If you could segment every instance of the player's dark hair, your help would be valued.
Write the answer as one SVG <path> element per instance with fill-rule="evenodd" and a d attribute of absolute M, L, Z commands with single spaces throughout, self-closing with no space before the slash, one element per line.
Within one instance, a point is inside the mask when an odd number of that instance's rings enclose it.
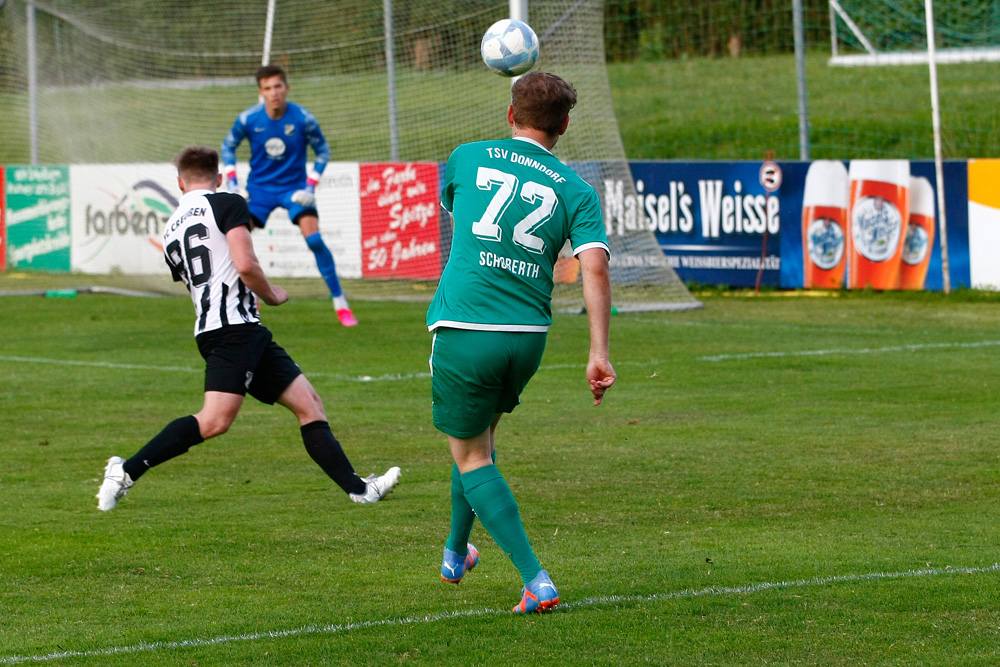
<path fill-rule="evenodd" d="M 271 64 L 261 66 L 256 72 L 255 77 L 259 87 L 262 80 L 276 76 L 280 76 L 283 83 L 287 84 L 287 76 L 285 71 L 281 66 Z"/>
<path fill-rule="evenodd" d="M 577 93 L 574 87 L 560 77 L 551 73 L 542 71 L 533 71 L 521 76 L 512 87 L 511 92 L 514 120 L 516 125 L 543 131 L 550 135 L 557 135 L 562 127 L 563 122 L 577 102 Z"/>
<path fill-rule="evenodd" d="M 175 165 L 179 176 L 186 181 L 199 182 L 216 178 L 219 173 L 219 153 L 213 148 L 202 146 L 190 146 L 183 149 L 174 160 Z"/>

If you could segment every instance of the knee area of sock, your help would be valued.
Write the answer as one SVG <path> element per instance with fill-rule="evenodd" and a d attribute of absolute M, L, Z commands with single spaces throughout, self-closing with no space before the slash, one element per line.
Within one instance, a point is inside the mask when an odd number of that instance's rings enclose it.
<path fill-rule="evenodd" d="M 466 493 L 468 493 L 484 485 L 499 480 L 506 487 L 506 483 L 495 465 L 490 465 L 475 469 L 460 476 L 461 483 Z"/>
<path fill-rule="evenodd" d="M 518 505 L 515 499 L 511 496 L 496 496 L 491 499 L 489 504 L 484 506 L 480 503 L 476 511 L 484 526 L 491 524 L 495 525 L 495 522 L 516 523 L 521 523 L 521 518 Z"/>
<path fill-rule="evenodd" d="M 305 241 L 310 250 L 314 251 L 323 250 L 326 246 L 319 231 L 305 237 Z"/>

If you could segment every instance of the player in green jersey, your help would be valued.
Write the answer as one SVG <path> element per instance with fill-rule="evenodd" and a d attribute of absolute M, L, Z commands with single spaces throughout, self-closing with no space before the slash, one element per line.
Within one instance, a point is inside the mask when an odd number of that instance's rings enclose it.
<path fill-rule="evenodd" d="M 576 91 L 568 82 L 550 73 L 535 71 L 521 76 L 512 87 L 512 102 L 506 115 L 513 131 L 510 139 L 463 144 L 453 151 L 446 168 L 441 204 L 453 214 L 454 229 L 451 253 L 427 315 L 427 326 L 434 334 L 431 357 L 434 426 L 447 435 L 453 459 L 451 529 L 444 551 L 442 579 L 456 584 L 478 561 L 478 550 L 467 542 L 476 516 L 517 567 L 524 583 L 522 598 L 513 612 L 542 612 L 559 604 L 558 593 L 547 572 L 542 569 L 527 538 L 515 499 L 495 464 L 495 433 L 500 417 L 519 404 L 519 396 L 540 363 L 551 318 L 552 270 L 567 239 L 580 263 L 590 330 L 590 350 L 586 376 L 596 406 L 617 377 L 608 357 L 611 302 L 608 243 L 598 195 L 593 188 L 550 152 L 569 124 L 569 112 L 576 103 Z"/>

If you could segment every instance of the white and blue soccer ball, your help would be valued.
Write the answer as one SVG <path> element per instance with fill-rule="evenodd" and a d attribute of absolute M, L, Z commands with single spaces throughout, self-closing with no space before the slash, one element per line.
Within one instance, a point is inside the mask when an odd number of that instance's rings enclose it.
<path fill-rule="evenodd" d="M 504 76 L 512 77 L 524 74 L 534 66 L 539 52 L 539 44 L 537 36 L 530 26 L 523 22 L 513 19 L 503 19 L 493 24 L 484 34 L 481 45 L 481 55 L 486 65 L 495 72 Z"/>

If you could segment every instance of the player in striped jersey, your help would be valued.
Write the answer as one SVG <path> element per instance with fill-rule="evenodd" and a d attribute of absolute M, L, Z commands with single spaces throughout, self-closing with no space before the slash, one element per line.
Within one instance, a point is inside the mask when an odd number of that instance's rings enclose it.
<path fill-rule="evenodd" d="M 450 255 L 425 320 L 434 335 L 431 357 L 434 426 L 446 434 L 454 461 L 451 482 L 452 516 L 440 574 L 445 581 L 456 583 L 478 563 L 478 551 L 467 542 L 476 516 L 517 568 L 524 584 L 522 598 L 513 612 L 542 612 L 557 605 L 560 599 L 547 571 L 543 570 L 527 538 L 514 497 L 496 465 L 496 429 L 502 415 L 518 405 L 520 395 L 539 365 L 550 323 L 554 265 L 567 239 L 581 264 L 583 293 L 590 325 L 590 351 L 586 377 L 596 406 L 617 377 L 609 361 L 609 322 L 611 303 L 608 244 L 598 195 L 593 188 L 550 152 L 569 124 L 569 113 L 577 99 L 574 87 L 551 73 L 537 71 L 522 75 L 512 87 L 508 118 L 513 138 L 464 144 L 453 150 L 445 170 L 441 204 L 453 214 L 454 230 Z"/>
<path fill-rule="evenodd" d="M 111 511 L 146 470 L 188 451 L 191 447 L 227 431 L 237 415 L 247 394 L 268 405 L 278 403 L 289 409 L 299 422 L 302 439 L 311 458 L 356 502 L 375 503 L 393 490 L 400 477 L 400 469 L 394 466 L 382 475 L 359 478 L 330 428 L 320 396 L 286 351 L 273 341 L 271 332 L 260 323 L 257 298 L 275 307 L 289 300 L 286 290 L 268 281 L 255 254 L 250 234 L 251 218 L 245 199 L 236 194 L 215 192 L 221 182 L 218 153 L 210 147 L 186 147 L 175 160 L 182 197 L 176 210 L 168 221 L 163 236 L 165 258 L 174 279 L 186 283 L 196 312 L 194 331 L 196 342 L 206 364 L 204 403 L 200 412 L 172 421 L 131 458 L 111 457 L 106 466 L 104 480 L 97 495 L 99 510 Z"/>

